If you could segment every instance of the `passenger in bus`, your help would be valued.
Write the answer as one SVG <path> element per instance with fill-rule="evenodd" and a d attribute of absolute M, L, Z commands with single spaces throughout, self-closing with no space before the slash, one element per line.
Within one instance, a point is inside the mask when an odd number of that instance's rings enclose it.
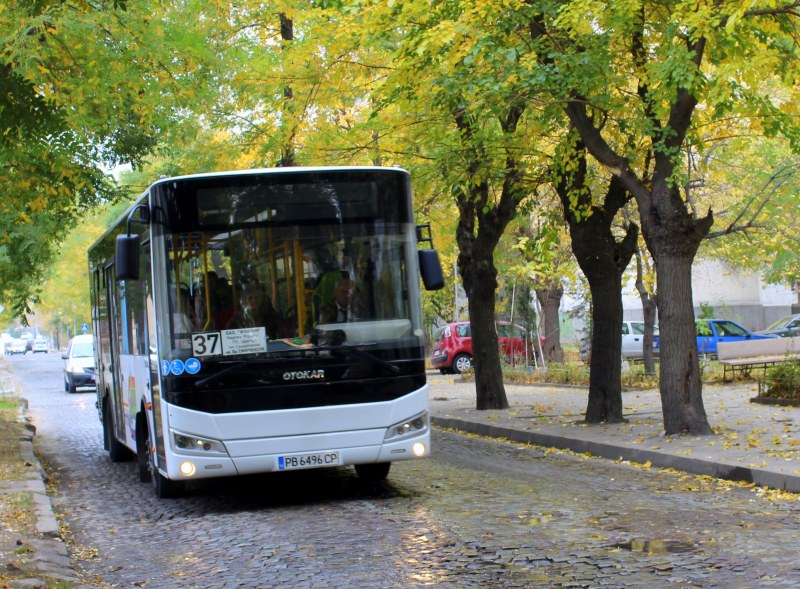
<path fill-rule="evenodd" d="M 342 272 L 335 284 L 333 290 L 333 296 L 330 302 L 323 302 L 319 309 L 318 323 L 343 323 L 355 320 L 354 311 L 351 304 L 354 288 L 354 284 L 352 280 L 346 272 Z"/>
<path fill-rule="evenodd" d="M 240 293 L 240 307 L 226 325 L 228 329 L 259 327 L 265 327 L 269 337 L 274 340 L 277 336 L 278 318 L 270 298 L 262 285 L 255 283 L 244 285 Z"/>
<path fill-rule="evenodd" d="M 213 311 L 214 323 L 217 329 L 223 328 L 231 322 L 236 312 L 232 287 L 229 281 L 225 278 L 218 277 L 215 282 L 213 289 L 212 307 Z"/>
<path fill-rule="evenodd" d="M 177 348 L 191 347 L 189 339 L 193 329 L 194 323 L 191 318 L 193 307 L 188 287 L 182 286 L 176 291 L 180 294 L 173 300 L 177 305 L 173 313 L 173 331 Z"/>
<path fill-rule="evenodd" d="M 194 307 L 195 324 L 198 331 L 204 331 L 225 329 L 230 322 L 235 313 L 233 302 L 232 288 L 227 279 L 219 277 L 215 271 L 209 271 L 195 288 Z M 209 310 L 211 319 L 209 322 Z"/>

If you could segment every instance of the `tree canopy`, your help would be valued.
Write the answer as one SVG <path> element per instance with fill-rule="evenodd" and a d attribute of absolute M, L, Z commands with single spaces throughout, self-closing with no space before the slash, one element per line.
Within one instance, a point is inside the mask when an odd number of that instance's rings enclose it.
<path fill-rule="evenodd" d="M 38 300 L 42 278 L 68 231 L 98 205 L 119 199 L 122 193 L 104 169 L 123 162 L 170 174 L 286 164 L 398 164 L 412 171 L 420 215 L 448 220 L 458 247 L 459 274 L 467 280 L 477 276 L 470 298 L 471 313 L 490 317 L 495 307 L 480 305 L 497 290 L 495 251 L 523 201 L 545 219 L 558 204 L 537 189 L 548 181 L 554 188 L 581 159 L 557 162 L 557 145 L 575 131 L 587 156 L 588 184 L 565 199 L 567 217 L 579 222 L 593 211 L 613 216 L 600 197 L 613 180 L 638 202 L 638 223 L 657 265 L 662 337 L 662 394 L 667 399 L 700 398 L 696 358 L 672 357 L 667 350 L 684 348 L 693 327 L 688 276 L 698 247 L 748 263 L 746 239 L 761 239 L 775 279 L 800 275 L 793 245 L 798 238 L 792 220 L 800 145 L 798 32 L 800 3 L 794 0 L 700 1 L 490 1 L 276 0 L 99 2 L 41 0 L 0 6 L 0 178 L 6 191 L 0 225 L 0 295 L 19 315 Z M 667 429 L 707 431 L 700 404 L 693 405 L 696 421 L 677 411 Z M 706 246 L 705 237 L 722 236 Z M 747 234 L 732 230 L 747 225 Z"/>

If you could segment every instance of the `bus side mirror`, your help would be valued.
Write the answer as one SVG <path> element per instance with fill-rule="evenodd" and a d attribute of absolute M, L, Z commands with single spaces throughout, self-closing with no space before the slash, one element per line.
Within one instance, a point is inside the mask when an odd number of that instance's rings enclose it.
<path fill-rule="evenodd" d="M 126 280 L 139 280 L 139 244 L 140 240 L 139 235 L 120 235 L 116 237 L 115 264 L 115 275 L 117 281 Z"/>
<path fill-rule="evenodd" d="M 418 251 L 420 271 L 421 277 L 426 290 L 438 290 L 444 287 L 444 278 L 437 249 L 422 249 Z"/>

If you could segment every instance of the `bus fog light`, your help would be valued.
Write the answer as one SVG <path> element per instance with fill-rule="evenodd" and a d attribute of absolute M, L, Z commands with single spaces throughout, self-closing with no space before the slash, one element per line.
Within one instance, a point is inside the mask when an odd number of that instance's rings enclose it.
<path fill-rule="evenodd" d="M 412 450 L 413 454 L 417 457 L 423 457 L 426 453 L 426 449 L 425 444 L 421 443 L 422 442 L 418 442 L 413 445 Z"/>
<path fill-rule="evenodd" d="M 190 477 L 194 475 L 196 471 L 196 467 L 193 463 L 189 461 L 185 461 L 180 464 L 180 473 L 184 476 Z"/>

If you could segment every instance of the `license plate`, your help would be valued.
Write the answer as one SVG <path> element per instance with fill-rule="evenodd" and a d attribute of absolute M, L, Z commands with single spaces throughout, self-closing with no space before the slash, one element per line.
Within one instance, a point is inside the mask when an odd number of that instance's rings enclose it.
<path fill-rule="evenodd" d="M 324 452 L 310 453 L 281 456 L 277 457 L 277 466 L 279 471 L 290 470 L 325 467 L 341 465 L 341 458 L 338 451 L 326 451 Z"/>

